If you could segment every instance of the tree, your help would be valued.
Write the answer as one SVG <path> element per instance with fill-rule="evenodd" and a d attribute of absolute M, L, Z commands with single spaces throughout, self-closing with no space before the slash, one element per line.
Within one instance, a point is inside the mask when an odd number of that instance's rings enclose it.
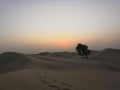
<path fill-rule="evenodd" d="M 76 52 L 77 51 L 79 55 L 83 56 L 84 59 L 85 57 L 85 55 L 87 60 L 88 56 L 91 52 L 88 48 L 88 46 L 83 44 L 79 43 L 76 48 Z"/>

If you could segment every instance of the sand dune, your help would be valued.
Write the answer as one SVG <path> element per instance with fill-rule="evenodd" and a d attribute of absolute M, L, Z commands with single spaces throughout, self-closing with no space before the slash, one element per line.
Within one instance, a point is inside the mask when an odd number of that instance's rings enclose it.
<path fill-rule="evenodd" d="M 95 55 L 90 58 L 96 60 L 103 62 L 109 63 L 116 64 L 120 65 L 120 50 L 118 49 L 114 49 L 108 48 L 110 49 L 106 49 L 99 52 Z"/>
<path fill-rule="evenodd" d="M 0 55 L 0 73 L 10 72 L 13 71 L 25 68 L 25 67 L 29 62 L 30 64 L 30 60 L 29 59 L 25 57 L 25 55 L 13 52 L 7 52 Z"/>
<path fill-rule="evenodd" d="M 120 88 L 120 84 L 119 86 L 120 80 L 120 73 L 119 71 L 115 72 L 113 70 L 106 68 L 100 61 L 99 63 L 99 58 L 95 60 L 83 59 L 78 55 L 77 54 L 72 56 L 70 55 L 74 54 L 72 52 L 69 56 L 67 52 L 67 57 L 63 57 L 62 59 L 63 53 L 57 57 L 55 53 L 51 55 L 25 55 L 17 53 L 9 52 L 8 52 L 0 55 L 0 73 L 1 71 L 0 78 L 0 90 L 119 90 Z M 118 54 L 119 53 L 119 49 L 118 51 L 115 50 L 114 52 L 110 50 L 104 50 L 96 55 L 92 55 L 95 56 L 90 58 L 99 57 L 99 55 L 102 55 L 103 56 L 110 53 L 113 55 L 116 53 Z"/>
<path fill-rule="evenodd" d="M 77 55 L 79 55 L 75 52 L 56 52 L 52 53 L 48 52 L 44 52 L 37 55 L 46 56 L 54 57 L 61 58 L 71 58 Z"/>

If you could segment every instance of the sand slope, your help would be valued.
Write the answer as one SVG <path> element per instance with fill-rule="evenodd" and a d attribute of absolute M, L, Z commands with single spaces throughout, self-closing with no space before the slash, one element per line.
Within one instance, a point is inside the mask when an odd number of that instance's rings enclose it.
<path fill-rule="evenodd" d="M 13 52 L 7 52 L 0 55 L 0 73 L 4 73 L 13 71 L 25 68 L 25 67 L 29 62 L 30 64 L 30 60 L 27 58 L 22 54 L 17 53 Z"/>
<path fill-rule="evenodd" d="M 112 64 L 116 64 L 120 65 L 120 50 L 118 49 L 114 49 L 108 48 L 110 49 L 106 49 L 101 51 L 92 57 L 90 58 L 96 60 L 103 62 L 112 63 Z"/>
<path fill-rule="evenodd" d="M 17 53 L 13 53 L 9 52 L 10 53 L 4 53 L 0 55 L 0 60 L 1 64 L 0 68 L 1 72 L 0 77 L 0 90 L 119 90 L 120 88 L 120 72 L 118 71 L 114 72 L 113 70 L 106 68 L 103 64 L 98 61 L 100 60 L 85 60 L 80 57 L 81 56 L 75 55 L 71 56 L 71 54 L 70 53 L 70 58 L 68 57 L 69 55 L 67 55 L 67 58 L 59 58 L 63 56 L 61 55 L 57 56 L 53 54 L 51 56 L 49 55 L 25 55 Z"/>

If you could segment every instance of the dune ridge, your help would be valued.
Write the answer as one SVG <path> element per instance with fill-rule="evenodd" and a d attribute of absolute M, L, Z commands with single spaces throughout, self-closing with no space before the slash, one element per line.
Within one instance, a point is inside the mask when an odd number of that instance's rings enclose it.
<path fill-rule="evenodd" d="M 6 53 L 2 53 L 0 56 L 0 73 L 4 73 L 18 70 L 23 69 L 24 69 L 27 64 L 30 63 L 30 59 L 26 58 L 25 55 L 19 53 L 13 52 L 4 52 Z"/>
<path fill-rule="evenodd" d="M 90 58 L 91 59 L 99 61 L 106 63 L 108 63 L 120 65 L 120 49 L 116 49 L 108 48 L 109 49 L 105 49 L 99 52 L 95 55 Z"/>

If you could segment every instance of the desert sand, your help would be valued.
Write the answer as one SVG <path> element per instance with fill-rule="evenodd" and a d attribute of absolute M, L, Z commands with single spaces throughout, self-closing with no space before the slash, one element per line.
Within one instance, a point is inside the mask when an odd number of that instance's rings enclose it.
<path fill-rule="evenodd" d="M 76 53 L 61 52 L 59 53 L 46 53 L 29 55 L 27 54 L 22 54 L 13 52 L 9 52 L 1 54 L 0 57 L 0 90 L 120 90 L 120 50 L 112 49 L 106 49 L 99 52 L 93 53 L 90 57 L 89 55 L 89 59 L 83 59 Z"/>

